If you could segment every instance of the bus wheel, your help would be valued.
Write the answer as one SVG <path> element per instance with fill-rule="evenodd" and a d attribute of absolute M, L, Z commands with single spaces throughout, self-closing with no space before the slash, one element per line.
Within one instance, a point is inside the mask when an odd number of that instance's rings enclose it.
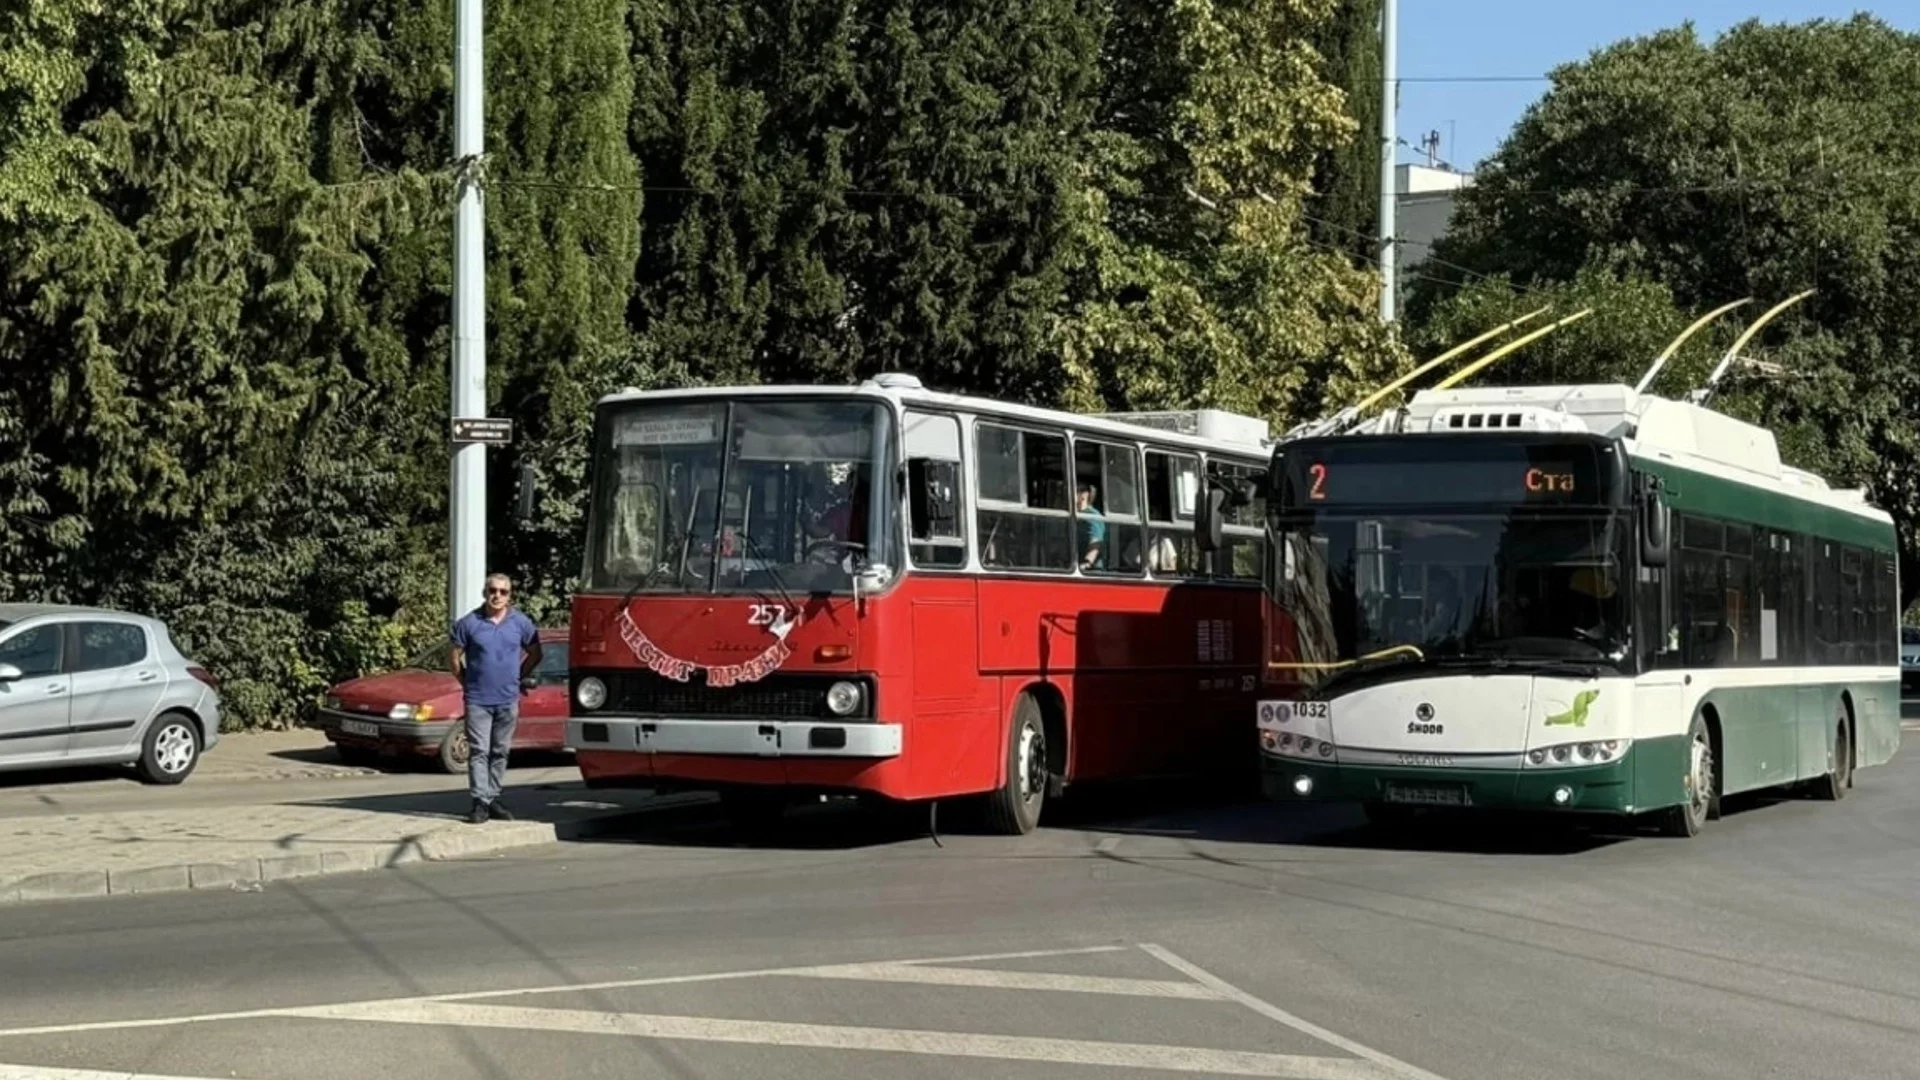
<path fill-rule="evenodd" d="M 1044 723 L 1040 707 L 1033 697 L 1023 694 L 1018 700 L 1010 726 L 1006 762 L 1006 779 L 1001 788 L 989 795 L 986 810 L 986 823 L 991 832 L 1006 835 L 1021 835 L 1031 832 L 1037 825 L 1047 791 L 1047 749 Z"/>
<path fill-rule="evenodd" d="M 1690 733 L 1684 801 L 1680 805 L 1668 808 L 1662 812 L 1661 831 L 1665 835 L 1686 838 L 1696 836 L 1703 829 L 1713 804 L 1716 787 L 1714 754 L 1704 716 L 1695 714 Z"/>
<path fill-rule="evenodd" d="M 1846 712 L 1843 706 L 1839 712 L 1835 730 L 1831 764 L 1827 774 L 1813 784 L 1814 793 L 1820 800 L 1837 801 L 1845 797 L 1848 788 L 1852 786 L 1852 748 Z"/>

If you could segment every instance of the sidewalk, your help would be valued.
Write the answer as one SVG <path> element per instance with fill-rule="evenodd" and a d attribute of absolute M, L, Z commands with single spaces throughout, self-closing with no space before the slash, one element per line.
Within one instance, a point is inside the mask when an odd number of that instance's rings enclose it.
<path fill-rule="evenodd" d="M 463 820 L 469 802 L 455 777 L 431 790 L 366 791 L 375 770 L 328 766 L 323 748 L 308 756 L 313 733 L 231 736 L 205 758 L 203 769 L 179 788 L 130 791 L 145 797 L 138 808 L 29 816 L 0 807 L 0 904 L 101 895 L 209 889 L 257 889 L 264 883 L 317 875 L 370 870 L 418 861 L 458 858 L 618 831 L 634 825 L 633 815 L 707 802 L 706 795 L 657 797 L 646 791 L 591 792 L 578 783 L 576 773 L 559 783 L 556 769 L 512 771 L 503 801 L 521 820 L 473 826 Z M 261 783 L 265 777 L 339 777 L 326 783 Z M 15 795 L 58 790 L 58 780 L 51 780 Z M 287 762 L 288 748 L 307 761 Z M 183 805 L 167 806 L 168 797 L 178 797 Z M 74 781 L 97 789 L 99 781 Z M 234 801 L 219 800 L 229 790 Z"/>

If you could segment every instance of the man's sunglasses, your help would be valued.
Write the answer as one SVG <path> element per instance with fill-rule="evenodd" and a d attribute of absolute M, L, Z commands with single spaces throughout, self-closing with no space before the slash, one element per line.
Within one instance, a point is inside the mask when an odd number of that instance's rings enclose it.
<path fill-rule="evenodd" d="M 492 588 L 487 588 L 484 595 L 493 596 L 497 595 L 502 596 L 511 596 L 512 589 Z"/>

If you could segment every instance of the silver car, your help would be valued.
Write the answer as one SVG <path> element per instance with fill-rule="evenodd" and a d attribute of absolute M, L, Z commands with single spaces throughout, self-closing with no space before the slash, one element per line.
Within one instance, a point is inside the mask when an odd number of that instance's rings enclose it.
<path fill-rule="evenodd" d="M 0 603 L 0 771 L 79 765 L 133 764 L 147 782 L 176 785 L 192 773 L 202 752 L 215 744 L 219 738 L 220 704 L 217 679 L 179 653 L 162 621 L 106 609 Z"/>

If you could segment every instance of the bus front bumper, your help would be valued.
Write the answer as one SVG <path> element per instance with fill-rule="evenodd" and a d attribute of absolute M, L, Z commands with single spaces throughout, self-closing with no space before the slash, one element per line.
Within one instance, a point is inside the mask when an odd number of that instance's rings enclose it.
<path fill-rule="evenodd" d="M 1583 766 L 1529 769 L 1425 768 L 1319 762 L 1262 753 L 1262 788 L 1268 798 L 1278 801 L 1345 801 L 1445 808 L 1451 807 L 1619 814 L 1629 814 L 1648 807 L 1635 805 L 1634 784 L 1636 745 L 1615 762 Z"/>
<path fill-rule="evenodd" d="M 773 757 L 888 759 L 899 756 L 904 746 L 901 724 L 860 721 L 844 722 L 740 719 L 726 720 L 609 716 L 588 718 L 572 717 L 567 722 L 566 747 L 576 751 L 606 751 L 651 754 L 686 754 Z"/>

